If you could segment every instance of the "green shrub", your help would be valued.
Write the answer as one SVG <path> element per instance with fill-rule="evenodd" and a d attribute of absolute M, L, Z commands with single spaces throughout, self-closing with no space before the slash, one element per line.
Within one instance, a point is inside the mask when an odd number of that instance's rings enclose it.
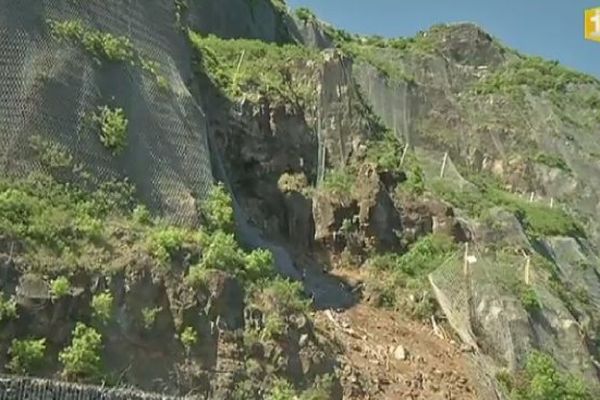
<path fill-rule="evenodd" d="M 269 250 L 261 249 L 253 251 L 245 256 L 245 266 L 244 277 L 248 280 L 252 282 L 271 278 L 275 276 L 274 261 L 273 255 Z"/>
<path fill-rule="evenodd" d="M 335 196 L 341 197 L 353 194 L 356 177 L 348 169 L 336 168 L 338 169 L 329 170 L 326 174 L 322 183 L 322 188 Z"/>
<path fill-rule="evenodd" d="M 243 273 L 244 267 L 244 256 L 243 252 L 239 247 L 237 242 L 233 234 L 228 234 L 221 231 L 217 231 L 210 236 L 206 245 L 204 246 L 200 266 L 205 269 L 214 269 L 229 272 L 236 275 Z"/>
<path fill-rule="evenodd" d="M 146 246 L 151 255 L 153 255 L 156 259 L 162 263 L 170 261 L 172 256 L 183 248 L 186 242 L 190 239 L 189 232 L 182 228 L 171 226 L 164 226 L 162 227 L 158 227 L 151 232 L 148 237 Z"/>
<path fill-rule="evenodd" d="M 317 19 L 314 13 L 309 8 L 305 7 L 300 7 L 295 10 L 295 13 L 298 18 L 306 23 L 313 22 L 317 20 Z"/>
<path fill-rule="evenodd" d="M 534 350 L 529 356 L 526 365 L 525 370 L 514 379 L 505 384 L 506 388 L 513 389 L 509 392 L 514 400 L 591 400 L 592 396 L 581 380 L 571 375 L 562 374 L 556 367 L 554 360 L 550 356 Z"/>
<path fill-rule="evenodd" d="M 118 154 L 126 147 L 127 141 L 127 131 L 128 121 L 122 108 L 111 109 L 107 106 L 104 106 L 99 108 L 99 112 L 93 115 L 93 120 L 100 126 L 100 139 L 104 146 L 113 152 L 113 154 Z"/>
<path fill-rule="evenodd" d="M 93 317 L 104 323 L 110 320 L 112 313 L 112 308 L 114 299 L 112 294 L 108 291 L 100 293 L 93 296 L 92 303 Z"/>
<path fill-rule="evenodd" d="M 12 297 L 8 299 L 5 299 L 4 294 L 0 291 L 0 322 L 2 322 L 11 319 L 17 319 L 17 305 L 16 300 Z"/>
<path fill-rule="evenodd" d="M 409 192 L 415 195 L 422 195 L 425 190 L 425 180 L 423 170 L 418 165 L 414 165 L 409 172 L 407 181 L 405 182 L 405 186 Z"/>
<path fill-rule="evenodd" d="M 276 379 L 272 384 L 268 394 L 265 400 L 293 400 L 297 399 L 296 393 L 294 389 L 290 383 L 283 379 Z"/>
<path fill-rule="evenodd" d="M 44 357 L 46 349 L 46 339 L 42 338 L 37 340 L 23 340 L 13 339 L 9 351 L 10 360 L 7 365 L 7 369 L 16 374 L 25 375 L 34 371 L 40 364 Z"/>
<path fill-rule="evenodd" d="M 540 308 L 540 304 L 537 295 L 535 291 L 532 287 L 525 287 L 521 292 L 520 298 L 521 302 L 526 310 L 530 312 L 536 311 Z"/>
<path fill-rule="evenodd" d="M 551 155 L 543 153 L 539 153 L 534 160 L 539 163 L 547 166 L 551 168 L 556 168 L 566 172 L 571 172 L 570 168 L 564 159 L 559 156 L 555 155 Z"/>
<path fill-rule="evenodd" d="M 95 378 L 100 374 L 101 368 L 101 361 L 100 354 L 102 343 L 101 335 L 94 329 L 82 323 L 77 323 L 72 335 L 72 340 L 71 345 L 67 347 L 59 353 L 59 361 L 63 364 L 64 368 L 63 372 L 66 377 L 75 379 L 90 378 Z"/>
<path fill-rule="evenodd" d="M 263 303 L 265 308 L 279 315 L 287 316 L 297 314 L 307 314 L 310 308 L 310 301 L 305 298 L 301 282 L 295 282 L 278 277 L 266 283 L 262 290 Z"/>
<path fill-rule="evenodd" d="M 201 212 L 205 220 L 205 224 L 209 231 L 212 232 L 219 230 L 229 233 L 233 232 L 234 228 L 234 219 L 233 200 L 230 195 L 226 190 L 224 185 L 221 183 L 212 187 L 205 201 L 201 202 Z"/>
<path fill-rule="evenodd" d="M 413 245 L 407 253 L 399 256 L 395 254 L 378 255 L 369 260 L 369 265 L 377 269 L 388 270 L 405 274 L 412 277 L 417 277 L 426 276 L 442 264 L 447 258 L 455 253 L 458 249 L 451 237 L 443 234 L 431 234 L 421 239 Z"/>
<path fill-rule="evenodd" d="M 162 307 L 158 307 L 150 308 L 146 307 L 142 309 L 142 316 L 145 329 L 151 329 L 154 324 L 159 313 L 162 311 Z"/>
<path fill-rule="evenodd" d="M 370 141 L 367 146 L 367 159 L 377 164 L 382 170 L 389 171 L 398 171 L 402 170 L 401 161 L 404 148 L 396 136 L 388 130 L 381 139 Z"/>
<path fill-rule="evenodd" d="M 195 329 L 191 327 L 187 326 L 181 333 L 180 336 L 180 340 L 185 349 L 187 353 L 190 353 L 192 347 L 197 344 L 198 340 L 198 335 Z"/>
<path fill-rule="evenodd" d="M 53 299 L 59 299 L 68 295 L 71 293 L 71 285 L 67 277 L 61 276 L 52 281 L 50 285 L 50 293 Z"/>
<path fill-rule="evenodd" d="M 138 223 L 146 225 L 150 223 L 152 218 L 150 213 L 147 207 L 143 205 L 139 205 L 134 208 L 132 215 L 133 219 Z"/>

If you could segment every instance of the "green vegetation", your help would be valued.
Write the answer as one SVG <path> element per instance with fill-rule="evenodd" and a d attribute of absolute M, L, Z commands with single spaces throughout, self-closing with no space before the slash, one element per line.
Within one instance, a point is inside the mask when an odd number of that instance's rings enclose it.
<path fill-rule="evenodd" d="M 93 317 L 100 321 L 100 322 L 105 323 L 109 321 L 111 317 L 112 313 L 112 308 L 114 299 L 113 296 L 109 291 L 105 291 L 105 292 L 97 294 L 93 296 L 91 305 L 93 312 Z"/>
<path fill-rule="evenodd" d="M 150 212 L 146 206 L 142 205 L 138 205 L 133 209 L 132 216 L 133 220 L 138 224 L 147 225 L 151 223 L 152 217 Z"/>
<path fill-rule="evenodd" d="M 188 246 L 197 246 L 200 242 L 200 234 L 186 229 L 174 226 L 159 226 L 150 230 L 146 240 L 146 248 L 153 257 L 163 265 L 169 263 L 177 253 L 181 251 Z"/>
<path fill-rule="evenodd" d="M 150 308 L 146 307 L 142 309 L 142 316 L 145 329 L 151 329 L 154 324 L 159 313 L 162 311 L 162 307 L 158 307 Z"/>
<path fill-rule="evenodd" d="M 551 168 L 556 168 L 569 173 L 572 171 L 564 159 L 559 156 L 555 155 L 551 155 L 543 153 L 538 153 L 534 159 L 538 163 L 545 165 Z"/>
<path fill-rule="evenodd" d="M 504 93 L 515 94 L 521 92 L 526 87 L 535 94 L 539 94 L 545 92 L 564 92 L 569 85 L 597 84 L 599 82 L 595 78 L 575 71 L 562 66 L 556 61 L 548 61 L 540 57 L 521 57 L 516 61 L 506 65 L 476 83 L 472 90 L 479 94 L 485 94 Z"/>
<path fill-rule="evenodd" d="M 266 398 L 268 400 L 293 400 L 297 398 L 296 393 L 292 385 L 287 381 L 283 379 L 278 379 L 274 381 Z"/>
<path fill-rule="evenodd" d="M 540 307 L 539 301 L 537 295 L 535 291 L 532 287 L 527 287 L 521 291 L 521 295 L 520 298 L 522 303 L 524 307 L 528 312 L 532 312 L 538 310 Z"/>
<path fill-rule="evenodd" d="M 63 40 L 68 40 L 79 43 L 83 46 L 85 50 L 99 58 L 103 58 L 110 61 L 132 61 L 135 53 L 131 41 L 125 37 L 117 37 L 109 33 L 102 32 L 86 28 L 82 22 L 78 20 L 68 20 L 63 22 L 53 21 L 48 21 L 51 32 L 56 39 Z"/>
<path fill-rule="evenodd" d="M 285 379 L 279 378 L 274 379 L 268 392 L 266 399 L 271 400 L 328 400 L 332 398 L 333 381 L 331 375 L 323 375 L 322 377 L 318 377 L 310 388 L 299 394 L 292 385 L 287 381 Z"/>
<path fill-rule="evenodd" d="M 17 318 L 17 305 L 16 300 L 12 297 L 8 299 L 5 298 L 3 293 L 0 290 L 0 322 L 7 321 L 5 320 L 13 319 Z"/>
<path fill-rule="evenodd" d="M 428 290 L 427 276 L 455 254 L 458 248 L 449 236 L 440 234 L 431 234 L 421 239 L 412 246 L 409 251 L 402 255 L 391 253 L 373 256 L 368 260 L 369 278 L 367 285 L 371 293 L 375 295 L 375 300 L 379 306 L 401 308 L 415 318 L 427 318 L 434 312 L 435 302 Z M 412 296 L 415 300 L 413 303 L 406 300 Z"/>
<path fill-rule="evenodd" d="M 168 89 L 168 81 L 158 70 L 156 62 L 147 59 L 138 52 L 134 47 L 129 38 L 120 36 L 116 36 L 110 33 L 96 30 L 85 26 L 83 22 L 79 20 L 70 20 L 60 21 L 48 20 L 47 22 L 53 37 L 58 40 L 71 42 L 79 45 L 90 54 L 95 57 L 97 61 L 106 60 L 110 62 L 121 62 L 139 66 L 151 75 L 161 89 Z"/>
<path fill-rule="evenodd" d="M 377 35 L 364 37 L 349 34 L 329 26 L 325 28 L 326 32 L 341 49 L 355 59 L 369 64 L 376 68 L 383 76 L 394 82 L 403 82 L 414 83 L 414 78 L 405 67 L 412 56 L 417 55 L 421 56 L 436 53 L 448 30 L 447 25 L 434 25 L 426 32 L 421 32 L 414 37 L 404 38 L 403 37 L 387 39 Z"/>
<path fill-rule="evenodd" d="M 261 340 L 272 339 L 285 335 L 287 331 L 288 323 L 293 316 L 307 314 L 310 308 L 310 301 L 306 299 L 303 293 L 302 284 L 299 282 L 294 282 L 281 278 L 277 277 L 269 281 L 263 281 L 255 287 L 250 296 L 253 304 L 259 307 L 266 316 L 266 321 L 265 326 L 261 335 Z"/>
<path fill-rule="evenodd" d="M 370 140 L 367 144 L 367 160 L 375 163 L 382 171 L 400 171 L 403 169 L 401 163 L 404 146 L 392 132 L 386 130 L 381 136 L 375 140 Z"/>
<path fill-rule="evenodd" d="M 65 297 L 71 293 L 71 285 L 67 277 L 61 276 L 52 281 L 50 284 L 50 293 L 53 299 L 59 299 Z"/>
<path fill-rule="evenodd" d="M 7 369 L 13 373 L 21 375 L 25 375 L 34 371 L 40 364 L 44 357 L 46 349 L 46 339 L 42 338 L 43 339 L 31 340 L 23 340 L 13 339 L 9 351 L 10 360 L 7 365 Z"/>
<path fill-rule="evenodd" d="M 479 181 L 475 180 L 475 187 L 460 189 L 448 181 L 440 180 L 433 182 L 432 189 L 436 194 L 457 207 L 464 210 L 474 217 L 481 217 L 489 209 L 496 206 L 500 206 L 515 214 L 530 235 L 535 236 L 584 236 L 583 229 L 576 220 L 560 208 L 552 208 L 547 205 L 528 201 L 503 190 L 493 181 L 481 176 Z"/>
<path fill-rule="evenodd" d="M 139 212 L 134 216 L 132 209 L 134 204 L 130 184 L 108 182 L 93 189 L 83 190 L 72 184 L 61 184 L 49 176 L 36 174 L 26 179 L 10 180 L 0 178 L 0 229 L 4 235 L 19 244 L 23 250 L 21 255 L 31 271 L 56 276 L 63 275 L 68 276 L 75 271 L 101 271 L 109 273 L 128 267 L 120 262 L 119 258 L 138 251 L 151 255 L 163 271 L 171 256 L 179 251 L 194 253 L 199 251 L 200 233 L 196 230 L 172 226 L 160 221 L 151 221 L 144 211 L 144 223 L 139 222 Z"/>
<path fill-rule="evenodd" d="M 233 234 L 228 234 L 220 230 L 218 230 L 213 233 L 204 237 L 202 244 L 203 249 L 201 261 L 196 265 L 191 267 L 187 277 L 188 283 L 195 286 L 202 285 L 206 280 L 210 271 L 218 270 L 227 272 L 247 282 L 257 282 L 274 277 L 274 263 L 272 254 L 266 250 L 258 249 L 246 254 L 239 246 Z"/>
<path fill-rule="evenodd" d="M 231 197 L 225 189 L 224 185 L 220 183 L 210 190 L 206 199 L 201 205 L 200 212 L 204 220 L 204 225 L 208 231 L 213 232 L 220 230 L 227 233 L 233 232 L 234 228 L 234 217 L 233 202 Z"/>
<path fill-rule="evenodd" d="M 321 189 L 339 198 L 343 198 L 350 195 L 353 193 L 356 181 L 356 175 L 351 171 L 349 167 L 344 168 L 338 168 L 327 171 L 321 185 Z"/>
<path fill-rule="evenodd" d="M 191 327 L 187 326 L 181 333 L 179 338 L 186 351 L 188 354 L 191 352 L 191 348 L 198 343 L 198 335 L 195 329 Z"/>
<path fill-rule="evenodd" d="M 121 152 L 125 147 L 127 143 L 127 131 L 128 121 L 123 110 L 119 108 L 112 110 L 108 106 L 99 107 L 99 112 L 93 115 L 93 121 L 99 125 L 100 135 L 99 133 L 100 139 L 104 146 L 111 150 L 115 155 Z"/>
<path fill-rule="evenodd" d="M 395 82 L 414 82 L 414 78 L 407 70 L 403 61 L 406 56 L 402 53 L 390 48 L 384 48 L 373 45 L 363 44 L 355 42 L 351 42 L 341 45 L 342 50 L 356 60 L 364 62 L 369 64 L 376 68 L 381 74 L 389 80 Z"/>
<path fill-rule="evenodd" d="M 100 353 L 102 344 L 102 340 L 101 336 L 96 330 L 81 323 L 77 323 L 72 335 L 72 340 L 71 345 L 67 347 L 59 353 L 59 360 L 64 366 L 63 372 L 66 377 L 72 379 L 92 379 L 96 378 L 100 375 L 101 365 Z"/>
<path fill-rule="evenodd" d="M 302 46 L 286 44 L 282 45 L 272 44 L 257 40 L 240 39 L 232 40 L 224 40 L 211 35 L 203 36 L 190 31 L 189 37 L 200 58 L 199 73 L 207 72 L 217 87 L 223 90 L 225 94 L 233 98 L 244 96 L 256 100 L 262 95 L 267 95 L 274 103 L 279 101 L 295 105 L 301 110 L 305 110 L 315 103 L 317 76 L 322 57 L 318 51 Z"/>
<path fill-rule="evenodd" d="M 317 20 L 316 15 L 309 8 L 305 7 L 300 7 L 295 10 L 295 15 L 302 21 L 306 23 L 311 23 Z"/>
<path fill-rule="evenodd" d="M 49 169 L 64 169 L 72 166 L 73 159 L 62 145 L 46 140 L 41 137 L 36 135 L 31 138 L 30 143 L 31 147 L 36 153 L 38 155 L 43 166 Z"/>
<path fill-rule="evenodd" d="M 534 351 L 529 355 L 525 370 L 513 378 L 506 374 L 502 374 L 499 380 L 513 400 L 591 400 L 593 397 L 582 381 L 571 375 L 562 374 L 558 370 L 552 357 L 537 351 Z"/>

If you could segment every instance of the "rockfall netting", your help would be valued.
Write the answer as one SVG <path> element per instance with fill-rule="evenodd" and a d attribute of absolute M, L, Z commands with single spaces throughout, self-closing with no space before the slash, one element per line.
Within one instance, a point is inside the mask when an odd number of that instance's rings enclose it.
<path fill-rule="evenodd" d="M 0 376 L 0 400 L 47 400 L 51 399 L 92 400 L 185 400 L 185 397 L 174 397 L 145 393 L 137 390 L 115 389 L 84 385 L 80 385 L 48 380 L 27 378 L 5 377 Z"/>
<path fill-rule="evenodd" d="M 5 175 L 21 176 L 47 167 L 30 147 L 31 137 L 38 136 L 64 149 L 73 159 L 73 163 L 82 167 L 100 182 L 128 178 L 137 188 L 142 199 L 154 210 L 179 222 L 186 222 L 195 218 L 195 199 L 205 193 L 212 181 L 204 116 L 186 88 L 185 82 L 190 76 L 190 55 L 182 32 L 177 25 L 175 2 L 167 0 L 90 0 L 85 2 L 68 0 L 0 0 L 0 141 L 0 167 Z M 87 32 L 109 33 L 114 38 L 127 38 L 139 58 L 147 64 L 125 61 L 111 61 L 96 55 L 77 40 L 59 40 L 51 34 L 49 21 L 79 21 Z M 91 122 L 93 114 L 102 106 L 122 108 L 128 121 L 127 142 L 122 154 L 114 155 L 100 142 L 98 126 Z"/>

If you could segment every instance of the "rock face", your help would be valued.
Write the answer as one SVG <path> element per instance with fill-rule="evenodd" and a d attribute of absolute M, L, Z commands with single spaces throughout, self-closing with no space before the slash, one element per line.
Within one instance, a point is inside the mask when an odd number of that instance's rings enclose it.
<path fill-rule="evenodd" d="M 373 238 L 375 248 L 381 251 L 389 251 L 398 248 L 400 244 L 400 233 L 403 228 L 401 224 L 400 216 L 391 198 L 374 166 L 368 164 L 364 164 L 358 174 L 358 179 L 356 191 L 358 200 L 359 213 L 358 216 L 359 223 L 367 237 Z"/>

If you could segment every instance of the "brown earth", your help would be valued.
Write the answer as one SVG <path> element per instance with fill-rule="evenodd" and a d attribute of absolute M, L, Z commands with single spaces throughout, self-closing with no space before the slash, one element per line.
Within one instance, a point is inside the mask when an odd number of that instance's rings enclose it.
<path fill-rule="evenodd" d="M 466 350 L 448 336 L 442 327 L 437 326 L 437 336 L 432 325 L 409 320 L 395 312 L 361 304 L 342 312 L 327 311 L 319 312 L 315 317 L 315 324 L 320 331 L 340 346 L 339 360 L 342 370 L 342 385 L 344 389 L 344 399 L 373 399 L 390 400 L 394 399 L 429 400 L 475 400 L 481 398 L 475 389 L 474 370 Z M 397 350 L 400 345 L 404 350 L 404 356 Z"/>

